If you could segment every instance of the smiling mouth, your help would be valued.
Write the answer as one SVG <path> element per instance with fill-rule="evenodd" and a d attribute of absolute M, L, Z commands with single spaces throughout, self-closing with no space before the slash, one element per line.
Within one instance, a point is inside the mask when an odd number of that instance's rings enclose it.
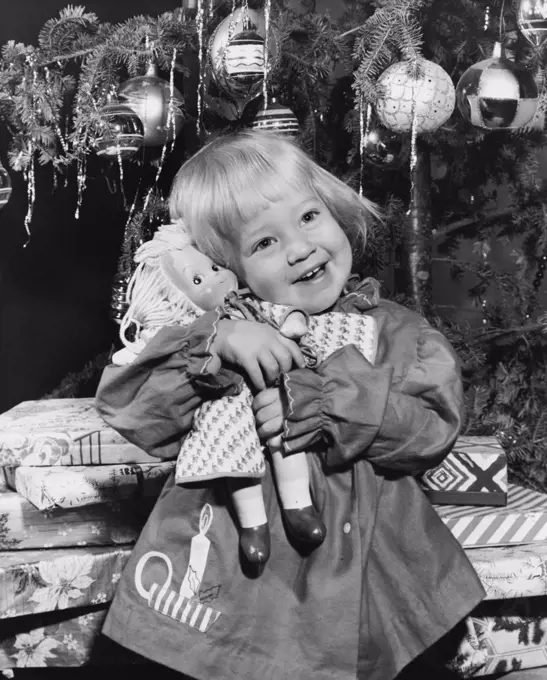
<path fill-rule="evenodd" d="M 321 265 L 320 265 L 305 274 L 296 280 L 295 283 L 299 283 L 302 282 L 306 283 L 308 282 L 312 282 L 318 279 L 323 275 L 325 271 L 326 263 Z"/>

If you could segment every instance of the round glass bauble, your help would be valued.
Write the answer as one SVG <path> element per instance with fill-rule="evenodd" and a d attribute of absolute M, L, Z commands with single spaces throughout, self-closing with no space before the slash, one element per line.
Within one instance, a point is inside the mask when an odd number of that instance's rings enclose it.
<path fill-rule="evenodd" d="M 424 59 L 419 59 L 417 63 L 408 61 L 397 62 L 381 74 L 377 82 L 378 96 L 375 109 L 379 119 L 385 127 L 396 132 L 407 132 L 412 130 L 414 117 L 416 133 L 427 133 L 435 131 L 449 119 L 455 107 L 455 95 L 454 86 L 450 77 L 438 64 Z"/>
<path fill-rule="evenodd" d="M 532 73 L 519 67 L 502 56 L 495 56 L 474 64 L 464 72 L 456 87 L 456 98 L 458 107 L 463 117 L 474 126 L 488 130 L 520 128 L 530 122 L 536 113 L 538 102 L 538 91 Z"/>
<path fill-rule="evenodd" d="M 184 120 L 184 101 L 180 92 L 175 88 L 171 89 L 170 83 L 158 76 L 156 66 L 152 64 L 148 67 L 146 75 L 132 78 L 121 85 L 118 91 L 118 96 L 121 101 L 129 106 L 139 117 L 143 123 L 144 131 L 143 146 L 148 147 L 160 146 L 172 142 L 181 131 Z"/>
<path fill-rule="evenodd" d="M 219 88 L 233 99 L 249 101 L 262 94 L 264 73 L 272 71 L 277 62 L 278 52 L 278 41 L 274 27 L 270 25 L 267 36 L 264 16 L 263 12 L 244 7 L 236 9 L 217 26 L 210 39 L 208 49 L 208 57 L 212 75 Z"/>
<path fill-rule="evenodd" d="M 278 102 L 274 98 L 268 101 L 266 108 L 261 109 L 257 114 L 251 126 L 253 129 L 274 132 L 290 138 L 296 137 L 300 132 L 300 128 L 298 120 L 291 109 Z"/>
<path fill-rule="evenodd" d="M 409 141 L 408 136 L 404 136 L 386 128 L 378 124 L 372 124 L 364 133 L 362 141 L 362 148 L 363 160 L 367 163 L 376 167 L 387 169 L 400 167 L 408 157 L 409 153 Z"/>
<path fill-rule="evenodd" d="M 108 103 L 101 110 L 101 120 L 99 134 L 95 140 L 95 147 L 99 156 L 116 157 L 124 159 L 129 157 L 136 153 L 143 145 L 144 129 L 141 119 L 129 106 L 119 103 Z"/>

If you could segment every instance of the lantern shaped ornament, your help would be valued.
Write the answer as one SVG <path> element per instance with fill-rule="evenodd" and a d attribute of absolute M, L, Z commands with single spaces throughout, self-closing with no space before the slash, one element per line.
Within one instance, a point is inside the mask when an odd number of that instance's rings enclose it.
<path fill-rule="evenodd" d="M 9 175 L 7 171 L 0 162 L 0 210 L 7 204 L 11 196 L 12 192 L 12 183 Z"/>
<path fill-rule="evenodd" d="M 500 42 L 496 43 L 492 57 L 474 64 L 464 72 L 457 85 L 456 92 L 457 105 L 463 117 L 474 126 L 489 130 L 502 129 L 515 129 L 525 126 L 534 118 L 538 104 L 538 90 L 532 73 L 516 65 L 503 56 Z"/>
<path fill-rule="evenodd" d="M 115 157 L 125 159 L 136 153 L 143 146 L 144 134 L 143 123 L 137 114 L 127 105 L 118 103 L 108 103 L 101 110 L 101 130 L 95 141 L 98 156 Z"/>
<path fill-rule="evenodd" d="M 532 44 L 537 47 L 541 46 L 547 37 L 547 0 L 519 0 L 517 8 L 517 23 L 520 31 L 525 38 Z"/>
<path fill-rule="evenodd" d="M 251 126 L 251 129 L 274 132 L 292 138 L 296 137 L 300 132 L 300 128 L 298 120 L 292 110 L 285 106 L 277 102 L 275 98 L 272 98 L 264 109 L 258 112 Z"/>
<path fill-rule="evenodd" d="M 247 102 L 262 94 L 264 74 L 275 68 L 279 51 L 277 37 L 273 27 L 269 27 L 267 36 L 264 13 L 247 7 L 240 7 L 235 10 L 218 25 L 210 38 L 208 48 L 208 59 L 213 78 L 220 90 L 233 99 Z"/>
<path fill-rule="evenodd" d="M 415 124 L 416 134 L 434 132 L 449 119 L 455 107 L 455 90 L 450 76 L 437 63 L 421 58 L 417 62 L 403 61 L 394 64 L 381 74 L 377 82 L 378 97 L 375 106 L 376 113 L 381 123 L 390 130 L 397 132 L 410 132 Z"/>
<path fill-rule="evenodd" d="M 127 104 L 140 118 L 144 127 L 143 147 L 161 146 L 172 142 L 181 131 L 184 120 L 184 101 L 180 92 L 175 87 L 171 88 L 170 83 L 158 77 L 157 67 L 150 63 L 146 75 L 132 78 L 121 85 L 118 91 L 118 96 L 121 102 Z"/>

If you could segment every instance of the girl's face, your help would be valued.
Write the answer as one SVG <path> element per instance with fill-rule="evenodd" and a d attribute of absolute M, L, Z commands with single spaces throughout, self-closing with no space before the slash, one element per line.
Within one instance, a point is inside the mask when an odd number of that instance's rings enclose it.
<path fill-rule="evenodd" d="M 352 263 L 351 246 L 344 232 L 321 200 L 309 189 L 303 190 L 295 187 L 289 190 L 282 200 L 273 203 L 240 229 L 238 246 L 235 255 L 237 269 L 240 276 L 253 293 L 265 301 L 297 307 L 310 314 L 321 312 L 331 307 L 339 297 L 350 275 Z"/>

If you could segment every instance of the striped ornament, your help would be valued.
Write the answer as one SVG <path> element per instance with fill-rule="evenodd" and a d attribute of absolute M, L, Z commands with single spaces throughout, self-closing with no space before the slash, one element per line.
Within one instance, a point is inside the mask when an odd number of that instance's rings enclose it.
<path fill-rule="evenodd" d="M 0 210 L 8 203 L 12 193 L 12 186 L 10 177 L 8 173 L 0 163 Z"/>
<path fill-rule="evenodd" d="M 521 545 L 547 541 L 547 495 L 510 484 L 508 489 L 507 506 L 501 508 L 461 506 L 433 506 L 443 521 L 463 547 L 477 547 Z"/>
<path fill-rule="evenodd" d="M 300 132 L 299 122 L 293 112 L 288 108 L 272 99 L 268 104 L 266 108 L 260 111 L 257 115 L 251 126 L 253 129 L 271 131 L 291 137 L 296 137 Z"/>

